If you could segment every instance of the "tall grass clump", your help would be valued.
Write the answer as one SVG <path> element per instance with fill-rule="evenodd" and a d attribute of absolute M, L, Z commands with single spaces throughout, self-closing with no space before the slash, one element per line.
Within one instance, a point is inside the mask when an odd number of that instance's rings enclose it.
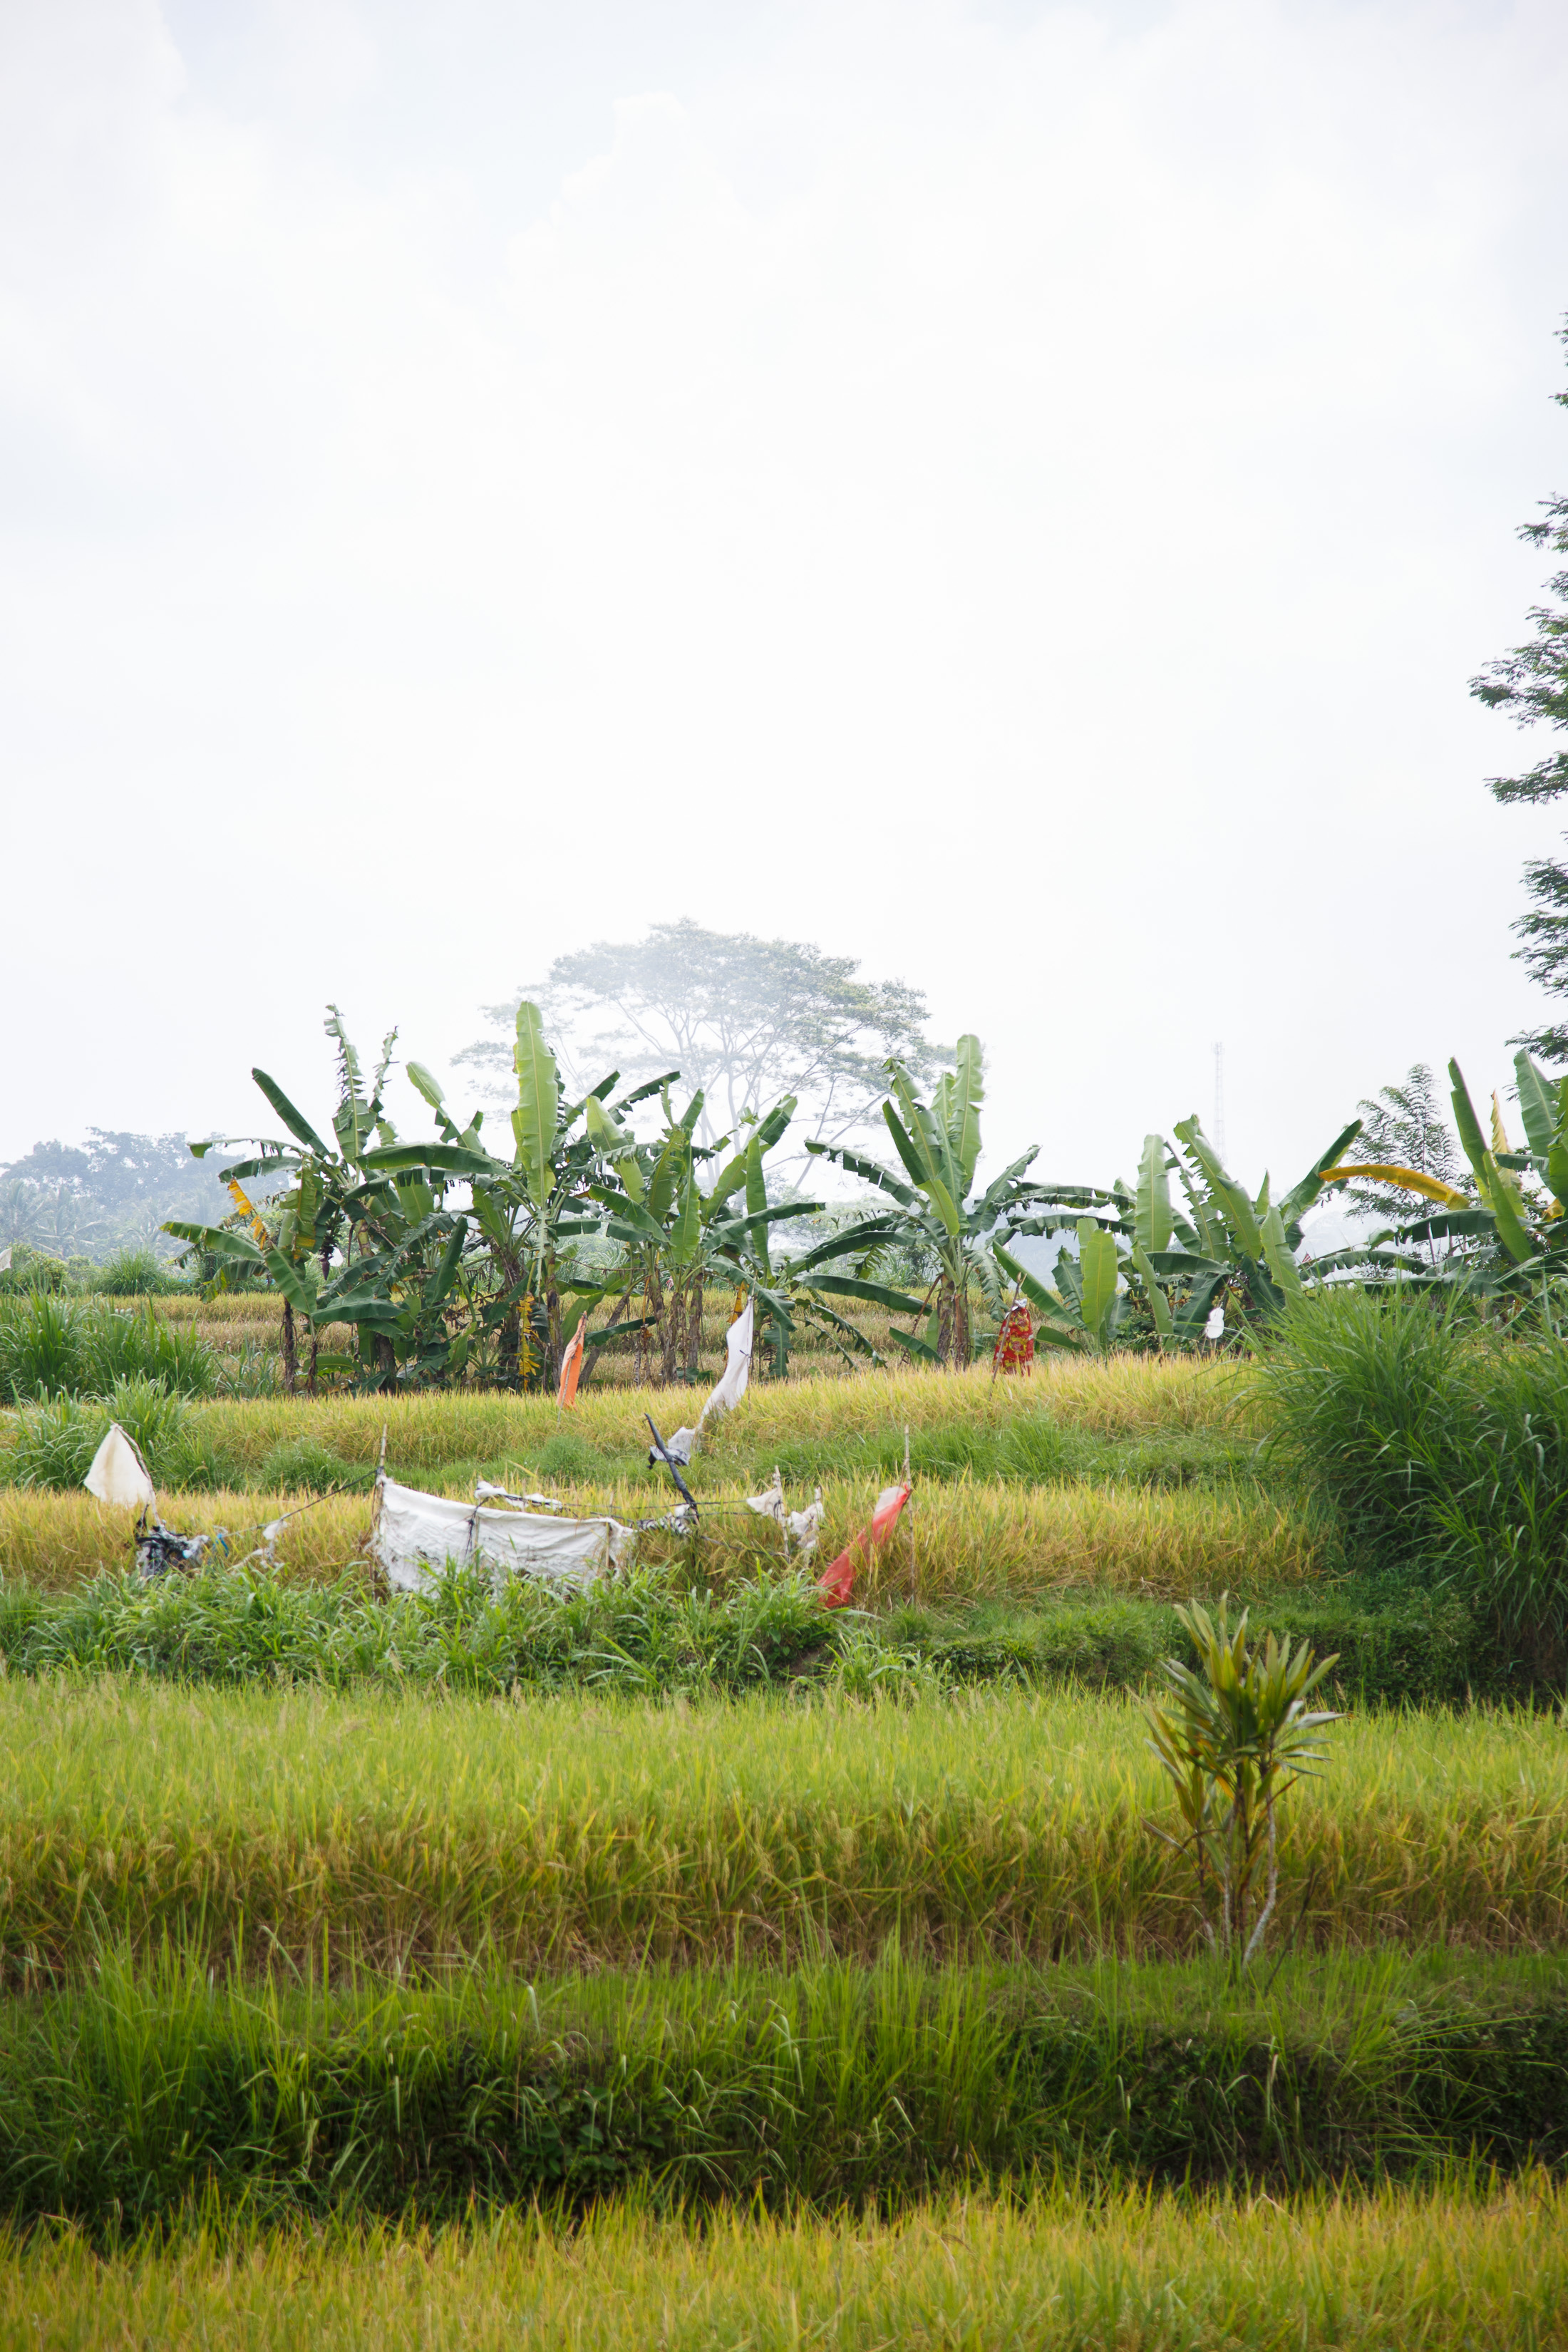
<path fill-rule="evenodd" d="M 1539 1328 L 1517 1339 L 1420 1292 L 1368 1293 L 1347 1288 L 1310 1293 L 1289 1306 L 1258 1377 L 1273 1422 L 1269 1447 L 1305 1475 L 1335 1507 L 1348 1548 L 1362 1565 L 1405 1581 L 1462 1597 L 1500 1643 L 1515 1650 L 1542 1679 L 1560 1676 L 1568 1641 L 1568 1343 Z"/>
<path fill-rule="evenodd" d="M 156 1380 L 134 1376 L 116 1381 L 106 1395 L 81 1400 L 67 1393 L 22 1413 L 20 1433 L 6 1457 L 10 1477 L 21 1487 L 79 1488 L 111 1422 L 117 1422 L 138 1444 L 155 1479 L 177 1458 L 186 1429 L 187 1411 L 183 1399 Z"/>
<path fill-rule="evenodd" d="M 64 1398 L 107 1395 L 119 1381 L 140 1378 L 158 1381 L 169 1391 L 189 1397 L 211 1397 L 218 1389 L 220 1367 L 216 1351 L 197 1331 L 157 1318 L 149 1300 L 142 1309 L 122 1310 L 39 1291 L 0 1298 L 0 1403 L 28 1404 Z"/>

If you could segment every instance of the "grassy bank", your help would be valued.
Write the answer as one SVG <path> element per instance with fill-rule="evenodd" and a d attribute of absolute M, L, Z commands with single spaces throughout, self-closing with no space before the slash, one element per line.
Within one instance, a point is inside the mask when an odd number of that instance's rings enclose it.
<path fill-rule="evenodd" d="M 1187 1359 L 1121 1358 L 1042 1366 L 1031 1381 L 993 1381 L 985 1367 L 957 1374 L 869 1370 L 832 1384 L 758 1382 L 699 1456 L 696 1469 L 713 1486 L 785 1462 L 804 1475 L 873 1475 L 900 1462 L 906 1428 L 915 1465 L 928 1475 L 1036 1477 L 1077 1475 L 1086 1459 L 1065 1442 L 1075 1436 L 1117 1441 L 1186 1435 L 1225 1429 L 1246 1396 L 1234 1373 Z M 428 1479 L 448 1465 L 510 1461 L 541 1474 L 615 1478 L 647 1464 L 646 1411 L 666 1433 L 700 1410 L 700 1396 L 679 1388 L 584 1392 L 570 1415 L 559 1414 L 553 1400 L 493 1391 L 312 1399 L 303 1396 L 219 1401 L 190 1407 L 189 1425 L 202 1444 L 249 1476 L 284 1445 L 311 1444 L 353 1468 L 374 1469 L 386 1429 L 388 1466 L 398 1475 Z M 0 1417 L 12 1447 L 20 1433 L 16 1415 Z"/>
<path fill-rule="evenodd" d="M 887 2214 L 942 2188 L 1030 2178 L 1303 2185 L 1431 2174 L 1459 2158 L 1507 2169 L 1568 2158 L 1568 2117 L 1560 2093 L 1568 2044 L 1568 1979 L 1559 1963 L 1300 1958 L 1238 1991 L 1212 1961 L 1184 1969 L 926 1969 L 889 1955 L 875 1968 L 809 1963 L 792 1970 L 651 1971 L 535 1986 L 476 1975 L 438 1991 L 365 1982 L 326 1997 L 300 1985 L 216 1986 L 199 1962 L 137 1971 L 108 1954 L 90 1988 L 12 2005 L 0 2041 L 0 2213 L 18 2221 L 61 2216 L 113 2233 L 174 2218 L 205 2193 L 282 2213 L 465 2214 L 472 2204 L 556 2202 L 574 2208 L 641 2189 L 668 2204 L 870 2206 Z"/>
<path fill-rule="evenodd" d="M 797 1953 L 817 1947 L 870 1958 L 891 1938 L 916 1951 L 1047 1959 L 1112 1948 L 1132 1955 L 1185 1951 L 1194 1941 L 1186 1866 L 1145 1825 L 1168 1810 L 1138 1706 L 1121 1699 L 980 1691 L 897 1706 L 742 1699 L 727 1707 L 648 1706 L 570 1696 L 509 1705 L 364 1694 L 180 1691 L 107 1677 L 79 1686 L 12 1681 L 0 1687 L 0 1738 L 12 1762 L 0 1814 L 3 1966 L 13 1984 L 89 1968 L 104 1939 L 151 1951 L 167 1933 L 212 1955 L 435 1970 L 486 1954 L 518 1969 Z M 1280 1853 L 1287 1910 L 1311 1886 L 1300 1936 L 1308 1947 L 1455 1941 L 1496 1949 L 1559 1949 L 1568 1943 L 1568 1745 L 1554 1717 L 1354 1717 L 1334 1730 L 1331 1775 L 1293 1796 Z"/>
<path fill-rule="evenodd" d="M 622 1696 L 710 1697 L 827 1681 L 858 1696 L 895 1685 L 1062 1682 L 1145 1690 L 1166 1657 L 1191 1657 L 1187 1634 L 1171 1603 L 1106 1591 L 1067 1589 L 1005 1603 L 973 1599 L 935 1609 L 898 1595 L 881 1608 L 826 1612 L 811 1579 L 763 1550 L 752 1574 L 713 1575 L 710 1557 L 676 1556 L 565 1594 L 525 1578 L 494 1589 L 483 1569 L 450 1570 L 427 1595 L 377 1595 L 363 1561 L 330 1581 L 277 1573 L 270 1564 L 226 1566 L 147 1583 L 123 1570 L 51 1590 L 34 1582 L 0 1585 L 0 1667 L 15 1675 L 125 1672 L 184 1683 L 428 1690 L 503 1697 L 576 1686 Z M 1456 1702 L 1497 1687 L 1494 1662 L 1464 1608 L 1408 1600 L 1401 1607 L 1341 1585 L 1326 1591 L 1274 1590 L 1258 1598 L 1256 1628 L 1310 1642 L 1320 1658 L 1335 1657 L 1331 1695 L 1342 1706 Z"/>

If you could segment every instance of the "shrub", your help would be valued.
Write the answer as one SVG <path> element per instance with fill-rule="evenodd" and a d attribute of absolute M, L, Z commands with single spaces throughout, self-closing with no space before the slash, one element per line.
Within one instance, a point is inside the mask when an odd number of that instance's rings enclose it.
<path fill-rule="evenodd" d="M 11 1473 L 17 1486 L 67 1488 L 79 1486 L 111 1422 L 118 1422 L 141 1449 L 155 1482 L 164 1483 L 164 1467 L 184 1433 L 187 1412 L 183 1400 L 155 1381 L 139 1377 L 117 1382 L 108 1397 L 84 1400 L 65 1396 L 22 1415 L 22 1432 L 11 1454 Z"/>
<path fill-rule="evenodd" d="M 195 1331 L 158 1321 L 149 1305 L 142 1311 L 84 1310 L 85 1343 L 92 1393 L 106 1394 L 120 1379 L 142 1377 L 158 1381 L 172 1392 L 191 1398 L 214 1395 L 219 1386 L 221 1367 L 213 1348 Z"/>
<path fill-rule="evenodd" d="M 1418 1292 L 1364 1293 L 1350 1289 L 1312 1292 L 1289 1306 L 1260 1376 L 1275 1418 L 1270 1448 L 1300 1468 L 1335 1505 L 1349 1545 L 1369 1568 L 1458 1597 L 1537 1675 L 1558 1672 L 1568 1631 L 1568 1344 L 1546 1332 L 1515 1339 Z"/>
<path fill-rule="evenodd" d="M 82 1314 L 74 1304 L 47 1289 L 0 1299 L 0 1399 L 7 1402 L 32 1402 L 75 1394 L 89 1380 Z"/>
<path fill-rule="evenodd" d="M 172 1393 L 205 1397 L 219 1386 L 220 1364 L 211 1346 L 195 1332 L 159 1322 L 149 1305 L 142 1310 L 119 1311 L 47 1292 L 0 1299 L 0 1401 L 27 1403 L 67 1397 L 106 1396 L 121 1380 L 142 1378 L 156 1381 Z"/>
<path fill-rule="evenodd" d="M 192 1286 L 177 1277 L 148 1247 L 126 1247 L 110 1254 L 95 1271 L 90 1286 L 94 1290 L 109 1297 L 139 1297 L 188 1292 Z"/>

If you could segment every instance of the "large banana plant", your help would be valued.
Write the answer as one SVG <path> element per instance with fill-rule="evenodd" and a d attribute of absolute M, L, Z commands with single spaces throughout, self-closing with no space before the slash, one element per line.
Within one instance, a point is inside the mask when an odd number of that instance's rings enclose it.
<path fill-rule="evenodd" d="M 472 1211 L 485 1258 L 483 1281 L 474 1283 L 474 1327 L 496 1350 L 495 1373 L 503 1385 L 553 1387 L 558 1378 L 563 1347 L 564 1301 L 591 1309 L 615 1289 L 614 1272 L 584 1271 L 574 1264 L 572 1244 L 604 1232 L 596 1197 L 605 1171 L 605 1139 L 621 1135 L 624 1114 L 668 1081 L 655 1079 L 612 1101 L 619 1073 L 612 1071 L 579 1100 L 564 1099 L 557 1060 L 546 1040 L 538 1007 L 525 999 L 517 1009 L 514 1050 L 517 1101 L 510 1116 L 513 1147 L 510 1160 L 489 1159 L 472 1182 Z M 419 1065 L 409 1065 L 408 1074 L 448 1133 L 453 1128 L 437 1083 Z"/>
<path fill-rule="evenodd" d="M 1142 1296 L 1162 1346 L 1193 1345 L 1201 1339 L 1216 1303 L 1230 1309 L 1244 1328 L 1272 1315 L 1302 1286 L 1296 1254 L 1301 1243 L 1300 1220 L 1322 1192 L 1344 1148 L 1361 1129 L 1359 1120 L 1346 1127 L 1299 1182 L 1275 1202 L 1268 1175 L 1255 1198 L 1226 1169 L 1195 1115 L 1174 1127 L 1179 1151 L 1156 1131 L 1145 1136 L 1135 1187 L 1120 1181 L 1101 1192 L 1082 1185 L 1043 1188 L 1054 1209 L 1020 1223 L 1020 1232 L 1075 1229 L 1078 1255 L 1058 1255 L 1054 1286 L 1040 1282 L 1003 1249 L 997 1260 L 1042 1316 L 1037 1341 L 1068 1349 L 1101 1349 L 1112 1344 L 1124 1319 L 1128 1297 Z"/>
<path fill-rule="evenodd" d="M 331 1124 L 335 1149 L 268 1073 L 255 1068 L 251 1076 L 288 1133 L 193 1144 L 194 1157 L 244 1143 L 249 1154 L 221 1171 L 241 1217 L 218 1228 L 171 1221 L 163 1229 L 211 1256 L 224 1268 L 242 1266 L 265 1273 L 282 1297 L 284 1374 L 289 1387 L 297 1381 L 300 1326 L 309 1337 L 308 1381 L 312 1387 L 321 1370 L 349 1371 L 382 1386 L 450 1376 L 466 1361 L 468 1341 L 451 1328 L 447 1310 L 458 1283 L 468 1219 L 445 1205 L 449 1188 L 479 1178 L 489 1163 L 478 1144 L 479 1114 L 461 1133 L 417 1145 L 402 1144 L 384 1111 L 383 1090 L 396 1032 L 390 1032 L 369 1085 L 335 1006 L 325 1024 L 337 1046 L 339 1101 Z M 358 1360 L 322 1357 L 319 1333 L 333 1322 L 354 1327 Z M 270 1186 L 275 1234 L 243 1189 Z"/>
<path fill-rule="evenodd" d="M 1040 1193 L 1023 1181 L 1037 1152 L 1033 1149 L 1005 1168 L 982 1193 L 973 1191 L 981 1145 L 980 1112 L 984 1098 L 982 1050 L 977 1036 L 965 1034 L 957 1045 L 954 1068 L 941 1078 L 928 1105 L 918 1098 L 904 1066 L 889 1062 L 889 1096 L 881 1108 L 899 1165 L 898 1171 L 850 1149 L 809 1141 L 806 1148 L 871 1185 L 890 1203 L 829 1238 L 792 1264 L 795 1287 L 826 1297 L 863 1301 L 916 1318 L 916 1331 L 890 1333 L 894 1340 L 914 1357 L 945 1368 L 972 1360 L 971 1296 L 975 1283 L 993 1307 L 1000 1301 L 997 1261 L 1005 1236 L 1033 1229 L 1025 1220 Z M 922 1299 L 878 1278 L 880 1261 L 895 1247 L 910 1248 L 937 1270 Z M 856 1265 L 850 1275 L 834 1270 L 846 1258 Z"/>
<path fill-rule="evenodd" d="M 481 1139 L 482 1112 L 458 1126 L 434 1076 L 418 1061 L 406 1064 L 407 1076 L 436 1116 L 437 1137 L 403 1142 L 386 1115 L 382 1096 L 396 1032 L 390 1034 L 370 1082 L 333 1007 L 327 1025 L 337 1045 L 341 1097 L 331 1124 L 335 1149 L 265 1071 L 252 1075 L 288 1134 L 247 1138 L 250 1155 L 222 1170 L 241 1215 L 220 1228 L 172 1223 L 164 1229 L 228 1265 L 260 1269 L 282 1295 L 285 1381 L 294 1385 L 300 1326 L 310 1337 L 309 1381 L 328 1371 L 384 1387 L 454 1379 L 472 1362 L 509 1386 L 552 1383 L 559 1365 L 563 1295 L 595 1298 L 604 1286 L 563 1265 L 563 1244 L 601 1229 L 588 1195 L 601 1163 L 586 1122 L 587 1099 L 599 1107 L 616 1084 L 614 1072 L 584 1101 L 563 1102 L 556 1063 L 532 1004 L 519 1007 L 515 1064 L 519 1087 L 510 1155 L 491 1155 Z M 356 1356 L 342 1359 L 321 1351 L 320 1334 L 328 1325 L 348 1323 L 355 1332 Z M 242 1188 L 268 1189 L 269 1224 Z M 648 1089 L 638 1089 L 611 1108 L 617 1116 Z M 448 1198 L 459 1187 L 468 1194 L 466 1205 Z M 223 1145 L 193 1145 L 197 1157 Z"/>
<path fill-rule="evenodd" d="M 815 1213 L 823 1203 L 793 1200 L 769 1204 L 766 1188 L 765 1157 L 784 1136 L 797 1106 L 794 1096 L 784 1098 L 745 1133 L 700 1147 L 695 1140 L 704 1098 L 700 1091 L 677 1118 L 663 1082 L 664 1129 L 651 1144 L 638 1144 L 630 1132 L 591 1107 L 589 1116 L 604 1169 L 592 1195 L 608 1213 L 605 1231 L 626 1253 L 620 1277 L 625 1285 L 617 1313 L 641 1296 L 629 1327 L 615 1323 L 596 1336 L 601 1342 L 625 1327 L 637 1329 L 639 1377 L 696 1380 L 704 1292 L 716 1280 L 752 1291 L 772 1334 L 775 1368 L 784 1369 L 794 1321 L 791 1299 L 772 1262 L 769 1231 L 776 1223 Z M 837 1317 L 826 1318 L 854 1342 L 860 1337 Z"/>

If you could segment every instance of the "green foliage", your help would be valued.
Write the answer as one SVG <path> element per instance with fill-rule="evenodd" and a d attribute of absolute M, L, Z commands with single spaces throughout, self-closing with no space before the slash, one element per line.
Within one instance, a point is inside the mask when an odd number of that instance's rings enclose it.
<path fill-rule="evenodd" d="M 1311 1646 L 1268 1635 L 1260 1647 L 1248 1650 L 1246 1610 L 1232 1630 L 1226 1595 L 1212 1617 L 1194 1601 L 1176 1612 L 1198 1655 L 1196 1671 L 1173 1658 L 1163 1664 L 1170 1708 L 1150 1707 L 1151 1746 L 1174 1788 L 1185 1834 L 1175 1843 L 1193 1856 L 1204 1927 L 1213 1948 L 1244 1969 L 1261 1949 L 1278 1901 L 1278 1810 L 1284 1798 L 1322 1759 L 1315 1734 L 1338 1717 L 1332 1710 L 1309 1710 L 1305 1702 L 1337 1661 L 1315 1662 Z"/>
<path fill-rule="evenodd" d="M 1424 2171 L 1464 2156 L 1506 2169 L 1568 2158 L 1560 2074 L 1568 2056 L 1568 2000 L 1552 1967 L 1495 1969 L 1479 1999 L 1441 1965 L 1342 1959 L 1273 2003 L 1226 1998 L 1212 1966 L 1132 1973 L 1110 1964 L 1037 1976 L 993 1967 L 924 1968 L 891 1954 L 869 1969 L 811 1958 L 789 1971 L 733 1967 L 521 1985 L 497 1969 L 421 1989 L 360 1976 L 336 1993 L 281 1981 L 215 1983 L 196 1956 L 169 1951 L 148 1971 L 110 1949 L 89 1988 L 43 1997 L 15 2020 L 0 2059 L 0 2210 L 16 2222 L 64 2215 L 107 2237 L 170 2221 L 201 2191 L 268 2213 L 351 2219 L 415 2210 L 425 2220 L 538 2200 L 574 2211 L 637 2186 L 672 2205 L 828 2206 L 892 2213 L 944 2184 L 1011 2183 L 1041 2172 L 1083 2182 L 1348 2184 Z"/>
<path fill-rule="evenodd" d="M 1568 568 L 1556 572 L 1546 585 L 1554 604 L 1537 606 L 1529 614 L 1535 634 L 1471 681 L 1470 691 L 1485 705 L 1504 711 L 1523 728 L 1543 727 L 1558 732 L 1568 728 Z M 1533 907 L 1513 927 L 1525 944 L 1518 952 L 1534 979 L 1551 992 L 1562 995 L 1568 984 L 1568 869 L 1555 860 L 1543 859 L 1528 862 L 1524 870 Z M 1556 748 L 1522 774 L 1488 779 L 1490 791 L 1502 803 L 1532 804 L 1553 800 L 1568 790 L 1568 751 Z M 1568 498 L 1556 497 L 1542 502 L 1543 519 L 1521 527 L 1519 537 L 1559 559 L 1568 557 Z M 1568 1057 L 1568 1029 L 1559 1025 L 1543 1030 L 1529 1042 L 1552 1061 Z M 1560 405 L 1568 406 L 1568 393 L 1552 395 Z"/>
<path fill-rule="evenodd" d="M 1456 1305 L 1446 1308 L 1417 1290 L 1370 1296 L 1337 1287 L 1294 1303 L 1258 1372 L 1275 1429 L 1270 1444 L 1275 1459 L 1294 1464 L 1335 1505 L 1355 1557 L 1387 1574 L 1457 1596 L 1489 1627 L 1505 1665 L 1513 1656 L 1544 1677 L 1558 1674 L 1568 1633 L 1568 1343 L 1549 1330 L 1511 1340 Z"/>
<path fill-rule="evenodd" d="M 487 1696 L 578 1686 L 632 1694 L 731 1694 L 805 1673 L 862 1696 L 873 1688 L 918 1687 L 931 1674 L 911 1648 L 889 1642 L 854 1612 L 826 1615 L 809 1579 L 788 1577 L 745 1581 L 719 1595 L 684 1589 L 668 1570 L 650 1569 L 575 1593 L 514 1578 L 494 1591 L 487 1572 L 449 1569 L 428 1595 L 399 1595 L 379 1603 L 354 1575 L 321 1586 L 281 1583 L 268 1569 L 220 1565 L 205 1574 L 144 1584 L 133 1575 L 99 1578 L 27 1619 L 5 1647 L 11 1673 L 129 1670 L 178 1680 L 235 1685 L 281 1678 L 345 1689 L 366 1680 Z M 342 1465 L 319 1464 L 315 1474 L 324 1486 Z"/>
<path fill-rule="evenodd" d="M 119 1310 L 45 1292 L 0 1298 L 0 1402 L 30 1403 L 41 1400 L 104 1395 L 121 1381 L 138 1378 L 156 1381 L 172 1392 L 192 1398 L 215 1394 L 220 1380 L 216 1352 L 196 1332 L 159 1320 L 149 1307 L 142 1310 Z"/>
<path fill-rule="evenodd" d="M 121 1297 L 188 1294 L 191 1286 L 178 1277 L 147 1246 L 121 1248 L 106 1256 L 95 1270 L 89 1287 L 106 1296 Z"/>
<path fill-rule="evenodd" d="M 972 1192 L 981 1147 L 980 1109 L 984 1097 L 982 1048 L 976 1035 L 959 1039 L 955 1069 L 940 1078 L 928 1106 L 916 1096 L 910 1072 L 897 1060 L 888 1063 L 891 1096 L 881 1108 L 902 1173 L 856 1152 L 810 1140 L 807 1150 L 831 1159 L 886 1196 L 875 1211 L 795 1260 L 790 1272 L 795 1288 L 846 1300 L 860 1299 L 924 1320 L 923 1331 L 889 1334 L 912 1358 L 946 1368 L 973 1360 L 972 1288 L 975 1284 L 993 1310 L 1001 1311 L 1002 1289 L 996 1269 L 1024 1278 L 1001 1246 L 1005 1237 L 1043 1229 L 1026 1215 L 1040 1192 L 1022 1180 L 1037 1153 L 1033 1148 L 1005 1170 L 979 1195 Z M 890 1288 L 878 1277 L 884 1255 L 929 1258 L 937 1273 L 924 1301 Z"/>
<path fill-rule="evenodd" d="M 177 1460 L 176 1448 L 187 1426 L 185 1402 L 158 1381 L 137 1375 L 116 1381 L 106 1396 L 79 1400 L 68 1394 L 21 1414 L 21 1431 L 10 1456 L 10 1475 L 22 1487 L 79 1488 L 111 1422 L 118 1422 L 140 1447 L 155 1482 L 162 1483 Z"/>
<path fill-rule="evenodd" d="M 1042 1316 L 1037 1341 L 1070 1350 L 1105 1349 L 1118 1341 L 1130 1297 L 1139 1301 L 1161 1346 L 1198 1344 L 1215 1305 L 1226 1306 L 1247 1331 L 1275 1315 L 1303 1286 L 1295 1255 L 1301 1239 L 1300 1219 L 1321 1193 L 1326 1172 L 1359 1130 L 1359 1122 L 1345 1128 L 1303 1178 L 1276 1203 L 1267 1173 L 1256 1199 L 1226 1171 L 1195 1116 L 1175 1125 L 1179 1154 L 1155 1131 L 1145 1136 L 1136 1186 L 1055 1185 L 1037 1188 L 1048 1210 L 1018 1224 L 1021 1233 L 1076 1230 L 1076 1255 L 1058 1255 L 1054 1286 L 1041 1283 L 1004 1250 L 996 1260 Z M 1185 1196 L 1187 1214 L 1173 1206 L 1169 1181 L 1174 1173 Z"/>

